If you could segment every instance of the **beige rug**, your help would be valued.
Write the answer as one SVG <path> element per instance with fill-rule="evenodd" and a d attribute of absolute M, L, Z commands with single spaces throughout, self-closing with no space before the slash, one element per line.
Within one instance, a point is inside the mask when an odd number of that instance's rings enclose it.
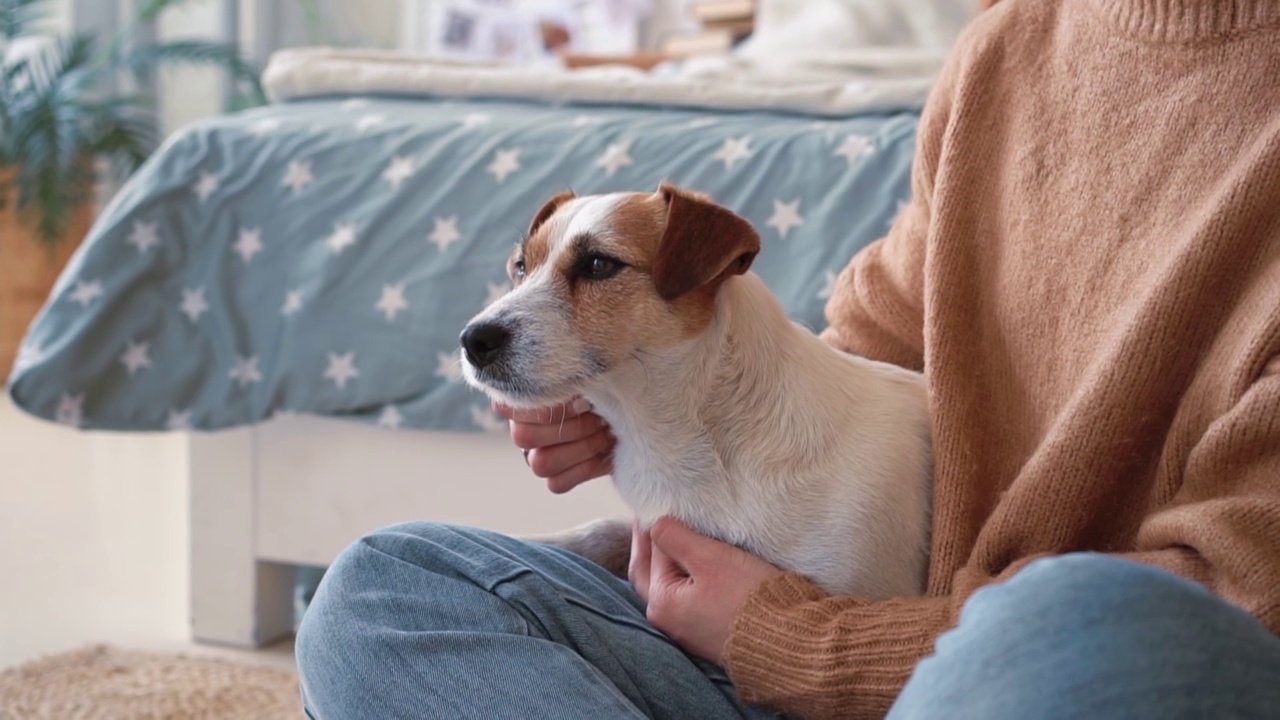
<path fill-rule="evenodd" d="M 132 652 L 105 646 L 95 646 L 33 661 L 0 673 L 0 718 L 7 720 L 295 720 L 303 718 L 296 675 L 282 670 L 241 664 L 210 658 Z"/>

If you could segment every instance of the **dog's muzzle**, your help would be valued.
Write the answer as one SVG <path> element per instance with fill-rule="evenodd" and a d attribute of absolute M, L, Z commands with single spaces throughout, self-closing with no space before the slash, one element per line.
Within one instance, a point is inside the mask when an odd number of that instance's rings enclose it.
<path fill-rule="evenodd" d="M 500 325 L 492 323 L 471 324 L 463 330 L 460 340 L 468 361 L 478 370 L 494 363 L 501 357 L 510 343 L 511 337 L 510 331 Z"/>

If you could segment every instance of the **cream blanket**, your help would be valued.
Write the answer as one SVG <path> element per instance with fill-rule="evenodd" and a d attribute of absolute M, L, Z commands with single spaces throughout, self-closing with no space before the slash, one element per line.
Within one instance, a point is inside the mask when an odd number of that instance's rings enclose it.
<path fill-rule="evenodd" d="M 819 60 L 792 56 L 767 63 L 744 56 L 711 57 L 692 60 L 648 73 L 628 67 L 613 66 L 568 70 L 556 67 L 524 67 L 454 62 L 384 51 L 308 47 L 283 50 L 273 55 L 262 77 L 271 100 L 279 102 L 309 97 L 369 94 L 387 94 L 456 97 L 519 98 L 552 102 L 656 105 L 730 110 L 776 110 L 826 116 L 916 108 L 923 103 L 944 54 L 938 50 L 913 48 L 872 48 L 857 52 L 827 53 Z"/>

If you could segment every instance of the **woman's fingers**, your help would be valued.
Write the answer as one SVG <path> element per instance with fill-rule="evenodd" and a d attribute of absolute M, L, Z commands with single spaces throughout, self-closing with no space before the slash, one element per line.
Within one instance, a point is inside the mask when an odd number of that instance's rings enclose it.
<path fill-rule="evenodd" d="M 634 519 L 632 529 L 632 540 L 630 561 L 628 571 L 628 577 L 636 593 L 647 606 L 650 582 L 652 542 L 648 531 L 642 530 L 638 521 Z"/>
<path fill-rule="evenodd" d="M 565 473 L 572 468 L 600 456 L 609 457 L 616 442 L 607 429 L 597 428 L 596 432 L 584 438 L 575 441 L 540 447 L 531 450 L 528 455 L 529 464 L 535 475 L 545 478 L 551 478 Z"/>
<path fill-rule="evenodd" d="M 598 416 L 592 413 L 586 413 L 555 423 L 547 424 L 513 421 L 510 424 L 511 437 L 515 445 L 523 449 L 533 449 L 571 443 L 582 440 L 600 432 L 606 425 Z"/>
<path fill-rule="evenodd" d="M 547 486 L 550 491 L 557 494 L 565 493 L 583 483 L 610 474 L 612 470 L 612 456 L 607 455 L 598 455 L 586 461 L 573 466 L 559 473 L 547 478 Z"/>

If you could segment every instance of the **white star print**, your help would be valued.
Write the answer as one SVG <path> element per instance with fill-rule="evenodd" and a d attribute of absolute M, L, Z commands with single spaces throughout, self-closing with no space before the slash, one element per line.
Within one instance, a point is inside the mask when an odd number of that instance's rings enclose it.
<path fill-rule="evenodd" d="M 825 274 L 824 286 L 818 291 L 817 296 L 818 299 L 826 300 L 832 297 L 837 281 L 837 274 L 829 269 Z"/>
<path fill-rule="evenodd" d="M 262 380 L 262 376 L 258 368 L 258 360 L 257 356 L 242 357 L 237 354 L 233 367 L 229 373 L 229 377 L 233 380 L 237 382 L 242 389 L 253 383 L 258 382 Z"/>
<path fill-rule="evenodd" d="M 291 161 L 289 165 L 282 186 L 291 188 L 295 196 L 299 195 L 304 188 L 314 180 L 314 176 L 312 170 L 312 163 L 309 161 Z"/>
<path fill-rule="evenodd" d="M 474 112 L 466 115 L 461 118 L 460 123 L 464 128 L 471 128 L 488 123 L 491 119 L 490 115 L 484 113 Z"/>
<path fill-rule="evenodd" d="M 367 98 L 352 98 L 345 101 L 340 105 L 340 109 L 344 111 L 352 111 L 365 108 L 371 103 Z"/>
<path fill-rule="evenodd" d="M 168 413 L 166 424 L 167 430 L 185 430 L 190 429 L 190 425 L 191 411 L 189 410 L 180 411 L 176 409 L 170 409 Z"/>
<path fill-rule="evenodd" d="M 378 114 L 367 114 L 360 117 L 356 123 L 356 129 L 362 133 L 384 123 L 386 119 L 384 115 Z"/>
<path fill-rule="evenodd" d="M 282 121 L 276 118 L 264 118 L 253 124 L 250 128 L 250 133 L 255 136 L 261 138 L 275 131 L 281 127 Z"/>
<path fill-rule="evenodd" d="M 458 217 L 456 215 L 447 217 L 434 217 L 434 229 L 429 239 L 433 243 L 437 246 L 440 252 L 445 252 L 450 244 L 456 241 L 460 238 L 460 233 L 457 227 Z"/>
<path fill-rule="evenodd" d="M 480 406 L 472 406 L 470 412 L 473 423 L 486 432 L 506 432 L 508 427 L 506 421 L 499 417 L 486 407 Z"/>
<path fill-rule="evenodd" d="M 738 162 L 749 158 L 754 154 L 749 147 L 750 137 L 727 138 L 721 148 L 713 155 L 713 159 L 723 162 L 726 170 L 731 170 Z"/>
<path fill-rule="evenodd" d="M 460 357 L 457 352 L 453 353 L 441 353 L 437 352 L 437 359 L 438 364 L 435 375 L 444 379 L 449 382 L 454 382 L 462 379 L 462 370 Z"/>
<path fill-rule="evenodd" d="M 400 412 L 393 405 L 385 405 L 378 419 L 377 424 L 382 427 L 393 429 L 398 429 L 401 425 L 403 418 Z"/>
<path fill-rule="evenodd" d="M 492 304 L 503 297 L 509 291 L 509 285 L 502 283 L 487 283 L 487 296 L 485 302 L 486 307 Z"/>
<path fill-rule="evenodd" d="M 507 177 L 520 169 L 519 155 L 521 151 L 518 147 L 513 149 L 498 149 L 492 162 L 486 170 L 495 177 L 499 183 L 504 183 Z"/>
<path fill-rule="evenodd" d="M 348 381 L 359 376 L 359 372 L 354 363 L 355 355 L 354 351 L 343 354 L 329 353 L 328 358 L 328 367 L 324 373 L 324 377 L 333 381 L 339 389 L 344 389 Z"/>
<path fill-rule="evenodd" d="M 82 308 L 86 308 L 94 300 L 102 295 L 103 291 L 101 282 L 96 280 L 92 281 L 77 280 L 74 288 L 70 295 L 70 299 L 80 304 Z"/>
<path fill-rule="evenodd" d="M 396 314 L 400 311 L 408 308 L 409 304 L 404 296 L 404 283 L 394 285 L 386 285 L 382 287 L 381 297 L 375 307 L 378 311 L 383 312 L 388 322 L 393 321 Z"/>
<path fill-rule="evenodd" d="M 348 247 L 354 244 L 357 240 L 355 226 L 348 223 L 335 223 L 334 233 L 326 240 L 332 252 L 336 255 L 340 254 Z"/>
<path fill-rule="evenodd" d="M 125 351 L 118 360 L 126 367 L 130 376 L 133 376 L 139 369 L 146 368 L 150 368 L 152 363 L 148 355 L 149 346 L 148 342 L 137 343 L 129 342 Z"/>
<path fill-rule="evenodd" d="M 799 212 L 800 199 L 796 199 L 788 203 L 784 203 L 778 199 L 773 200 L 774 208 L 773 214 L 766 224 L 777 229 L 780 236 L 785 240 L 791 229 L 803 225 L 803 220 Z"/>
<path fill-rule="evenodd" d="M 281 310 L 282 315 L 286 317 L 290 316 L 303 308 L 302 298 L 303 294 L 301 290 L 292 290 L 287 293 L 285 302 Z"/>
<path fill-rule="evenodd" d="M 263 246 L 261 242 L 261 228 L 242 228 L 239 232 L 239 238 L 233 247 L 235 252 L 240 255 L 246 265 L 252 260 L 253 256 L 262 250 Z"/>
<path fill-rule="evenodd" d="M 197 322 L 200 316 L 209 309 L 205 296 L 205 292 L 203 287 L 199 287 L 192 290 L 183 289 L 183 299 L 180 305 L 180 311 L 186 315 L 191 322 Z"/>
<path fill-rule="evenodd" d="M 42 347 L 40 343 L 24 343 L 19 348 L 14 362 L 12 371 L 15 375 L 31 367 L 40 362 L 46 357 Z"/>
<path fill-rule="evenodd" d="M 212 194 L 218 190 L 220 184 L 216 175 L 202 171 L 199 179 L 195 186 L 195 192 L 203 204 Z"/>
<path fill-rule="evenodd" d="M 870 139 L 860 135 L 852 134 L 847 136 L 839 147 L 833 154 L 837 156 L 842 156 L 847 160 L 849 167 L 854 165 L 874 152 L 874 147 Z"/>
<path fill-rule="evenodd" d="M 145 254 L 153 247 L 157 246 L 160 242 L 158 235 L 158 222 L 151 222 L 135 221 L 127 242 L 135 247 L 139 254 Z"/>
<path fill-rule="evenodd" d="M 399 189 L 402 182 L 414 173 L 414 166 L 413 159 L 409 157 L 395 156 L 388 167 L 382 175 L 382 178 L 390 183 L 395 190 Z"/>
<path fill-rule="evenodd" d="M 604 168 L 608 176 L 612 177 L 621 167 L 633 164 L 633 160 L 629 154 L 631 142 L 628 141 L 609 145 L 603 155 L 595 161 L 595 166 Z"/>
<path fill-rule="evenodd" d="M 55 412 L 55 421 L 62 424 L 78 427 L 81 423 L 83 418 L 83 410 L 84 394 L 72 395 L 64 393 L 61 397 Z"/>

